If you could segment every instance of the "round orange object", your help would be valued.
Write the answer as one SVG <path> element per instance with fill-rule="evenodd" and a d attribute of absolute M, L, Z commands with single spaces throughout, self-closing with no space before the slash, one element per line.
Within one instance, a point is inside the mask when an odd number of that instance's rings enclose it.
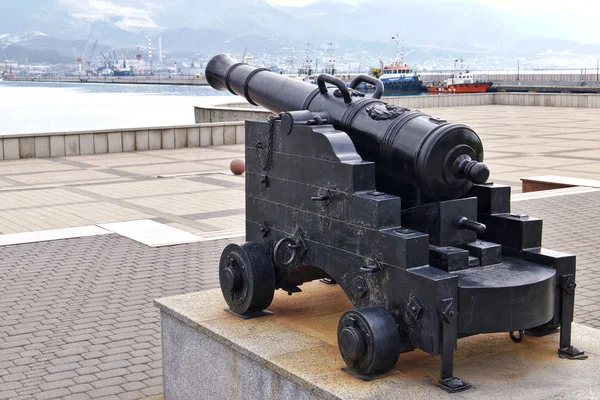
<path fill-rule="evenodd" d="M 233 159 L 230 164 L 230 171 L 236 175 L 240 175 L 244 173 L 245 171 L 245 161 L 241 159 Z"/>

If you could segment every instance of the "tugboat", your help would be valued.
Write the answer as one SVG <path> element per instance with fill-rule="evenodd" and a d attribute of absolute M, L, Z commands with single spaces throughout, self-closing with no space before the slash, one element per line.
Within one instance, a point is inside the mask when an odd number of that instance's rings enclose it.
<path fill-rule="evenodd" d="M 396 35 L 396 37 L 392 37 L 396 44 L 397 55 L 394 61 L 388 65 L 384 65 L 381 61 L 381 67 L 371 69 L 372 75 L 382 81 L 386 92 L 410 92 L 417 93 L 422 91 L 423 83 L 418 75 L 411 67 L 404 63 L 403 57 L 403 53 L 401 50 L 401 42 Z"/>
<path fill-rule="evenodd" d="M 425 87 L 429 93 L 485 93 L 488 88 L 492 86 L 492 82 L 487 82 L 476 80 L 471 72 L 463 67 L 464 60 L 460 58 L 461 66 L 457 73 L 451 75 L 449 78 L 438 84 L 429 84 Z M 455 60 L 456 63 L 459 60 Z"/>

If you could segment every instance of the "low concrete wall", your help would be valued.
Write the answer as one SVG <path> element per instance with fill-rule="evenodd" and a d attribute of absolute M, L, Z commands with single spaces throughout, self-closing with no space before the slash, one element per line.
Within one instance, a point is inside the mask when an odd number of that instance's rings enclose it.
<path fill-rule="evenodd" d="M 574 108 L 600 108 L 600 95 L 596 94 L 579 94 L 557 93 L 494 93 L 494 105 L 528 106 L 561 107 Z"/>
<path fill-rule="evenodd" d="M 235 103 L 224 104 L 217 106 L 195 106 L 194 109 L 196 123 L 211 123 L 231 121 L 241 121 L 257 119 L 265 119 L 273 113 L 260 107 L 254 106 L 247 102 L 237 102 Z"/>
<path fill-rule="evenodd" d="M 391 96 L 382 98 L 382 100 L 394 105 L 401 105 L 401 106 L 413 109 L 439 107 L 477 106 L 480 105 L 492 105 L 494 100 L 494 93 L 477 93 L 473 94 L 452 94 L 409 96 Z"/>
<path fill-rule="evenodd" d="M 245 102 L 240 101 L 216 106 L 195 106 L 195 125 L 189 125 L 112 130 L 11 135 L 0 135 L 0 160 L 10 160 L 26 158 L 56 157 L 65 156 L 178 148 L 244 143 L 244 120 L 265 119 L 273 113 Z M 456 94 L 386 97 L 382 99 L 391 104 L 412 108 L 427 108 L 490 105 L 533 106 L 581 108 L 600 108 L 600 95 L 593 94 L 531 93 L 484 93 L 480 94 Z"/>
<path fill-rule="evenodd" d="M 582 108 L 600 108 L 600 94 L 539 93 L 477 93 L 475 94 L 442 94 L 411 96 L 392 96 L 381 98 L 385 102 L 395 105 L 400 105 L 412 109 L 442 107 L 454 107 L 492 105 L 534 106 Z M 253 106 L 246 102 L 241 101 L 234 103 L 224 104 L 217 106 L 195 106 L 195 119 L 196 123 L 234 121 L 256 119 L 264 119 L 273 114 L 269 111 Z"/>
<path fill-rule="evenodd" d="M 12 160 L 28 158 L 56 157 L 151 150 L 168 149 L 188 147 L 200 147 L 244 143 L 244 122 L 239 120 L 234 122 L 208 123 L 201 124 L 114 130 L 85 131 L 10 135 L 0 135 L 0 160 Z"/>

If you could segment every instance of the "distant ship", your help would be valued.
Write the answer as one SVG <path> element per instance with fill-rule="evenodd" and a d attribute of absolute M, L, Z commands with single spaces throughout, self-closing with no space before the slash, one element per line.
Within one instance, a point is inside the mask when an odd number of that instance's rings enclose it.
<path fill-rule="evenodd" d="M 423 83 L 417 73 L 411 67 L 404 63 L 403 56 L 401 49 L 401 43 L 396 37 L 392 37 L 396 44 L 397 55 L 394 61 L 390 65 L 385 65 L 381 61 L 381 67 L 371 69 L 372 75 L 380 80 L 383 84 L 386 92 L 421 92 L 423 89 Z"/>
<path fill-rule="evenodd" d="M 476 80 L 471 72 L 463 68 L 463 60 L 461 59 L 461 66 L 457 73 L 452 74 L 450 77 L 442 82 L 429 84 L 426 86 L 428 93 L 485 93 L 492 84 L 491 82 L 487 82 Z M 456 63 L 459 60 L 455 60 Z"/>

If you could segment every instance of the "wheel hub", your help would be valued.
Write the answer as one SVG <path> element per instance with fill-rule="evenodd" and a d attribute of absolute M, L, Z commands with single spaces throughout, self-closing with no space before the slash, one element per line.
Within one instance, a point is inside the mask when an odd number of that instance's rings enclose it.
<path fill-rule="evenodd" d="M 344 356 L 345 357 L 352 360 L 356 360 L 360 358 L 364 355 L 366 348 L 364 335 L 362 333 L 359 329 L 352 327 L 346 327 L 342 329 L 340 336 L 339 344 L 340 349 Z"/>
<path fill-rule="evenodd" d="M 240 273 L 232 266 L 229 266 L 223 270 L 223 280 L 222 284 L 224 289 L 230 292 L 234 292 L 240 290 L 242 285 L 242 281 Z"/>

